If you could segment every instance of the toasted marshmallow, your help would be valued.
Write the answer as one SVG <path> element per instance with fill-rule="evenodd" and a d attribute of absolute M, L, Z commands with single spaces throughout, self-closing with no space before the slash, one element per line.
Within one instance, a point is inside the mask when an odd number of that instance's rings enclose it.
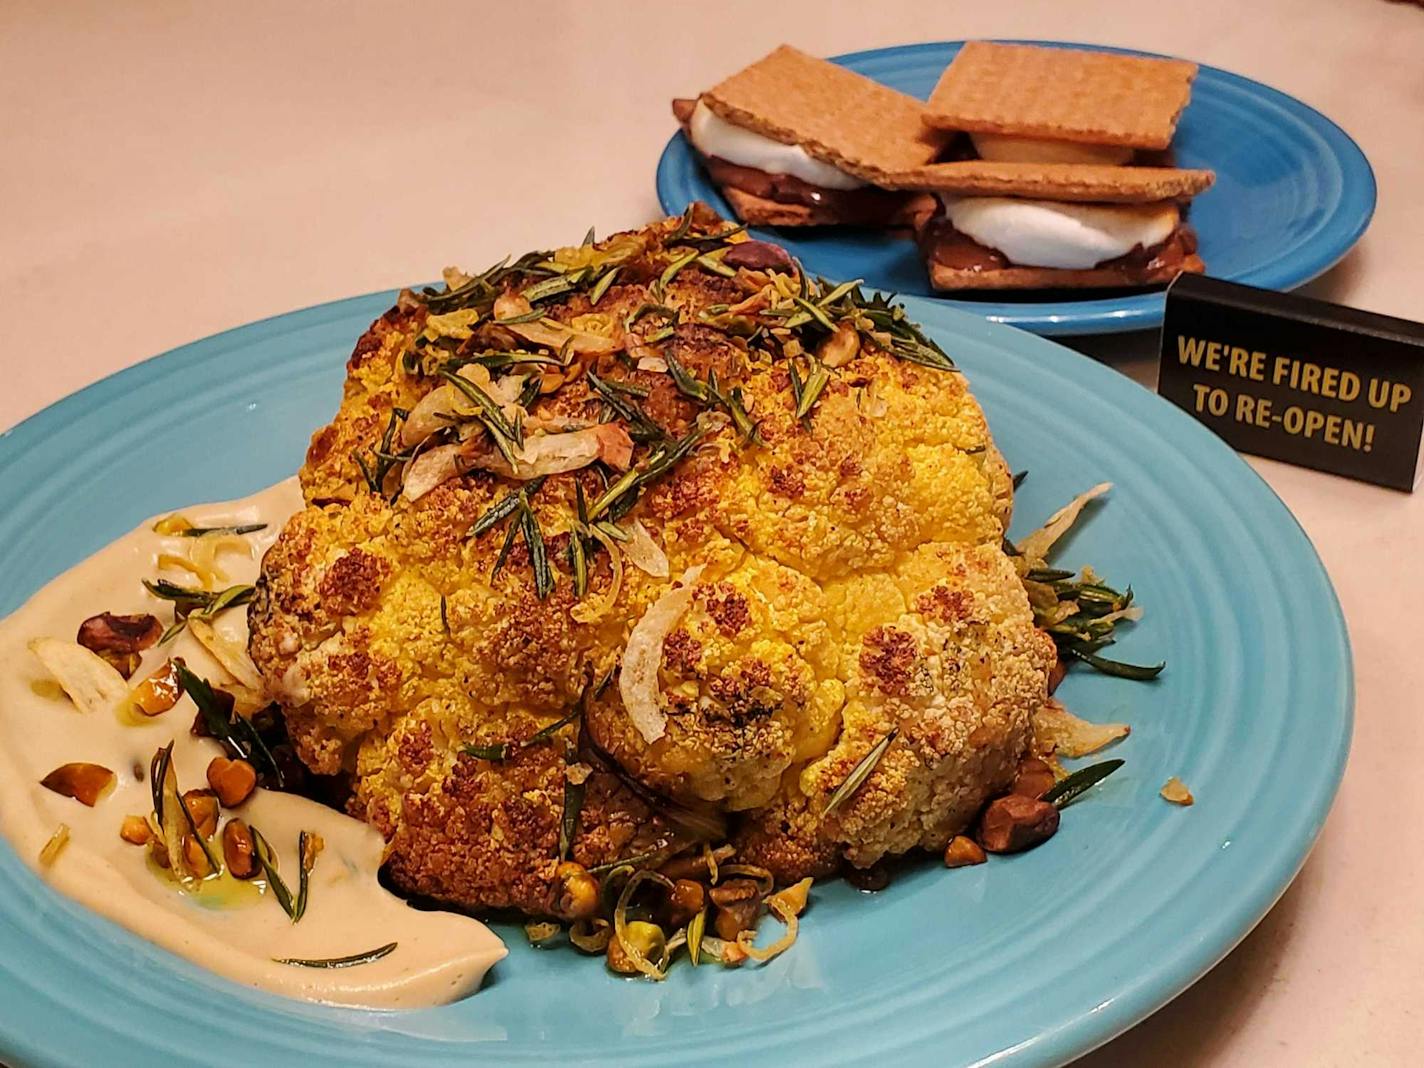
<path fill-rule="evenodd" d="M 1171 202 L 1115 205 L 1072 203 L 1002 197 L 954 197 L 942 195 L 946 213 L 954 228 L 982 245 L 998 250 L 1014 265 L 1066 269 L 1088 269 L 1131 252 L 1135 247 L 1149 248 L 1166 241 L 1181 220 L 1176 204 Z"/>
<path fill-rule="evenodd" d="M 689 123 L 689 134 L 693 143 L 704 156 L 714 156 L 729 163 L 773 174 L 791 175 L 817 187 L 834 190 L 849 190 L 863 187 L 865 183 L 831 165 L 813 158 L 797 145 L 784 144 L 728 122 L 716 115 L 699 99 Z"/>
<path fill-rule="evenodd" d="M 1134 154 L 1134 149 L 1125 146 L 1101 145 L 1034 139 L 991 133 L 974 133 L 969 136 L 980 158 L 990 161 L 1005 162 L 1054 163 L 1118 165 L 1128 162 Z"/>

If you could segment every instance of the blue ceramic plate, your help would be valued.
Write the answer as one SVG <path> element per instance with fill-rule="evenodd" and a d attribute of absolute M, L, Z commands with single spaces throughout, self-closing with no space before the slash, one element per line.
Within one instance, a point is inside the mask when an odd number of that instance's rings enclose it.
<path fill-rule="evenodd" d="M 1282 291 L 1300 286 L 1334 265 L 1360 239 L 1374 211 L 1376 191 L 1372 168 L 1356 144 L 1333 122 L 1304 104 L 1262 84 L 1219 69 L 1202 66 L 1173 144 L 1180 166 L 1213 168 L 1218 175 L 1214 187 L 1193 201 L 1189 219 L 1200 237 L 1200 252 L 1211 276 Z M 1116 332 L 1157 327 L 1162 321 L 1164 296 L 1158 291 L 1117 291 L 1103 298 L 1060 292 L 991 293 L 940 302 L 1045 335 Z M 766 231 L 815 272 L 834 278 L 864 277 L 871 286 L 908 295 L 933 295 L 913 243 L 874 231 L 785 229 Z M 904 92 L 924 99 L 963 42 L 946 42 L 893 47 L 835 57 L 835 61 Z M 657 169 L 657 192 L 664 211 L 679 214 L 690 200 L 701 199 L 734 217 L 681 132 L 665 148 Z"/>
<path fill-rule="evenodd" d="M 1109 503 L 1071 537 L 1062 558 L 1134 586 L 1149 614 L 1117 647 L 1125 659 L 1170 661 L 1160 681 L 1146 685 L 1073 672 L 1061 693 L 1089 718 L 1130 720 L 1134 733 L 1116 748 L 1127 767 L 1069 810 L 1054 841 L 1030 853 L 951 873 L 929 859 L 879 895 L 864 897 L 840 882 L 817 888 L 795 950 L 764 967 L 677 969 L 664 985 L 618 979 L 574 952 L 531 950 L 517 925 L 498 928 L 512 949 L 485 990 L 455 1005 L 410 1013 L 359 1012 L 298 1003 L 244 989 L 160 950 L 52 892 L 0 842 L 0 1061 L 29 1066 L 198 1065 L 415 1066 L 512 1062 L 615 1065 L 834 1063 L 966 1064 L 996 1057 L 1004 1064 L 1059 1063 L 1112 1037 L 1178 994 L 1242 938 L 1287 887 L 1317 835 L 1342 773 L 1351 727 L 1351 663 L 1341 615 L 1321 563 L 1287 510 L 1247 465 L 1200 425 L 1119 374 L 1047 341 L 924 301 L 910 309 L 966 370 L 1011 464 L 1031 471 L 1018 502 L 1020 534 L 1076 492 L 1105 479 L 1117 483 Z M 105 380 L 40 413 L 0 439 L 0 613 L 12 610 L 47 580 L 145 517 L 191 502 L 246 494 L 292 472 L 313 429 L 334 411 L 352 342 L 392 300 L 382 293 L 285 315 L 195 343 Z M 1198 803 L 1181 810 L 1156 795 L 1171 774 L 1190 784 Z"/>

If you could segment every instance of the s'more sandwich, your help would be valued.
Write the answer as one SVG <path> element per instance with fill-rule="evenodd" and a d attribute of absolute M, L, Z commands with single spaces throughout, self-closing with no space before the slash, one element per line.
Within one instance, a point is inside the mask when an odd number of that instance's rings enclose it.
<path fill-rule="evenodd" d="M 1140 286 L 1169 282 L 1180 273 L 1204 271 L 1194 232 L 1184 219 L 1189 199 L 1212 185 L 1213 172 L 1172 166 L 1171 143 L 1197 68 L 1186 61 L 989 42 L 969 42 L 947 68 L 927 102 L 925 122 L 934 132 L 953 137 L 939 161 L 876 178 L 885 187 L 935 193 L 940 206 L 919 228 L 918 239 L 933 285 L 940 290 Z"/>
<path fill-rule="evenodd" d="M 675 99 L 672 109 L 712 179 L 741 220 L 752 225 L 795 226 L 846 225 L 908 227 L 933 210 L 936 202 L 928 195 L 876 188 L 872 181 L 879 173 L 907 171 L 932 161 L 950 136 L 929 125 L 924 103 L 835 64 L 785 45 L 693 99 Z"/>

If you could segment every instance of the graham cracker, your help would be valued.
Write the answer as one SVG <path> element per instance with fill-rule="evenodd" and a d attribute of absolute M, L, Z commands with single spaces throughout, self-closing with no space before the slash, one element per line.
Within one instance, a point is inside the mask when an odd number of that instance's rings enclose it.
<path fill-rule="evenodd" d="M 876 182 L 885 188 L 982 195 L 1012 196 L 1055 200 L 1114 203 L 1140 203 L 1192 197 L 1213 185 L 1215 172 L 1202 169 L 1062 163 L 1032 163 L 965 160 L 928 165 L 903 172 L 882 174 Z"/>
<path fill-rule="evenodd" d="M 781 202 L 756 196 L 731 187 L 722 187 L 721 193 L 741 221 L 753 226 L 797 227 L 843 225 L 917 228 L 932 215 L 939 205 L 930 195 L 909 195 L 892 213 L 870 217 L 849 217 L 842 211 L 832 208 Z"/>
<path fill-rule="evenodd" d="M 1198 255 L 1192 254 L 1184 259 L 1180 270 L 1154 272 L 1142 270 L 1129 274 L 1118 268 L 1097 268 L 1078 270 L 1014 266 L 991 270 L 956 269 L 933 263 L 927 265 L 931 283 L 936 290 L 1066 289 L 1129 287 L 1170 283 L 1179 273 L 1204 273 L 1204 264 Z"/>
<path fill-rule="evenodd" d="M 948 137 L 926 125 L 927 110 L 920 101 L 839 66 L 785 45 L 715 86 L 701 97 L 710 109 L 726 121 L 783 143 L 799 145 L 811 156 L 870 182 L 884 171 L 907 170 L 932 161 Z"/>
<path fill-rule="evenodd" d="M 1188 101 L 1197 65 L 1187 61 L 1080 50 L 974 41 L 966 43 L 941 77 L 927 103 L 927 122 L 935 128 L 1004 134 L 1065 141 L 1159 149 L 1170 144 L 1179 116 Z"/>

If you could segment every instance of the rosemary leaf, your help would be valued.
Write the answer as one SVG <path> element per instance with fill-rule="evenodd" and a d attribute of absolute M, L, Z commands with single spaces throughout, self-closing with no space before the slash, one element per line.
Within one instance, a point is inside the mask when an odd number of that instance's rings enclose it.
<path fill-rule="evenodd" d="M 1126 762 L 1121 759 L 1111 759 L 1079 769 L 1057 783 L 1042 795 L 1042 800 L 1053 804 L 1060 810 L 1080 795 L 1114 772 Z"/>
<path fill-rule="evenodd" d="M 208 535 L 244 535 L 257 532 L 267 528 L 267 523 L 254 523 L 228 526 L 206 527 L 191 527 L 178 532 L 178 536 L 192 538 Z"/>
<path fill-rule="evenodd" d="M 858 288 L 864 282 L 863 278 L 843 283 L 831 290 L 815 302 L 819 308 L 825 309 Z"/>
<path fill-rule="evenodd" d="M 521 295 L 532 304 L 552 297 L 561 295 L 577 287 L 584 273 L 580 270 L 549 278 L 529 286 L 521 291 Z"/>
<path fill-rule="evenodd" d="M 511 515 L 519 508 L 519 490 L 510 492 L 492 506 L 476 520 L 469 530 L 469 537 L 476 537 L 490 529 L 503 519 Z"/>
<path fill-rule="evenodd" d="M 440 616 L 442 630 L 447 639 L 451 634 L 451 630 L 448 615 L 447 597 L 441 593 L 439 602 Z"/>
<path fill-rule="evenodd" d="M 279 905 L 295 924 L 298 918 L 292 893 L 276 868 L 275 854 L 266 839 L 256 827 L 249 824 L 249 830 L 253 838 L 254 854 L 270 888 Z"/>
<path fill-rule="evenodd" d="M 398 946 L 398 942 L 391 942 L 374 949 L 342 957 L 309 959 L 305 958 L 273 958 L 275 963 L 300 967 L 324 969 L 340 969 L 374 962 L 383 958 L 393 952 Z"/>
<path fill-rule="evenodd" d="M 462 753 L 484 760 L 497 763 L 505 760 L 509 754 L 509 748 L 507 743 L 500 743 L 492 745 L 467 745 L 461 748 Z"/>
<path fill-rule="evenodd" d="M 566 860 L 577 836 L 579 822 L 586 792 L 586 782 L 572 783 L 566 777 L 565 782 L 561 817 L 558 856 L 560 861 Z"/>
<path fill-rule="evenodd" d="M 865 755 L 831 796 L 822 812 L 822 818 L 829 816 L 853 796 L 870 776 L 898 734 L 898 726 L 879 740 Z"/>
<path fill-rule="evenodd" d="M 580 247 L 587 247 L 596 244 L 595 227 L 590 226 L 582 242 Z"/>
<path fill-rule="evenodd" d="M 706 910 L 702 909 L 694 916 L 687 926 L 686 942 L 690 964 L 695 967 L 700 965 L 700 959 L 702 943 L 705 934 Z"/>
<path fill-rule="evenodd" d="M 678 225 L 670 235 L 664 241 L 665 246 L 671 246 L 680 242 L 688 235 L 693 220 L 694 204 L 689 204 L 685 210 Z"/>
<path fill-rule="evenodd" d="M 1099 672 L 1110 676 L 1140 681 L 1148 681 L 1156 678 L 1164 669 L 1166 665 L 1165 661 L 1149 666 L 1131 664 L 1100 657 L 1085 649 L 1082 645 L 1077 643 L 1066 646 L 1064 651 L 1074 658 L 1089 665 Z"/>
<path fill-rule="evenodd" d="M 520 324 L 538 321 L 546 317 L 543 309 L 535 308 L 528 312 L 505 318 L 497 318 L 493 321 L 498 325 L 507 325 Z"/>
<path fill-rule="evenodd" d="M 711 273 L 726 277 L 736 277 L 736 270 L 726 265 L 709 253 L 705 253 L 695 257 L 695 262 L 701 267 Z"/>
<path fill-rule="evenodd" d="M 612 411 L 627 423 L 630 437 L 639 442 L 665 442 L 668 437 L 667 432 L 647 415 L 636 401 L 614 387 L 590 368 L 584 376 L 589 385 Z"/>
<path fill-rule="evenodd" d="M 674 259 L 664 270 L 658 280 L 658 288 L 661 292 L 669 285 L 681 270 L 698 257 L 699 253 L 694 251 Z"/>
<path fill-rule="evenodd" d="M 1029 473 L 1027 469 L 1015 473 L 1012 477 L 1012 487 L 1016 492 L 1026 479 Z"/>
<path fill-rule="evenodd" d="M 796 417 L 801 420 L 806 421 L 830 380 L 830 372 L 817 360 L 813 360 L 811 371 L 804 381 L 797 404 Z"/>
<path fill-rule="evenodd" d="M 292 913 L 292 922 L 296 923 L 304 916 L 309 898 L 310 876 L 315 864 L 315 851 L 311 849 L 312 837 L 310 832 L 302 829 L 299 833 L 297 850 L 299 866 L 299 886 Z"/>
<path fill-rule="evenodd" d="M 614 282 L 621 270 L 621 266 L 616 266 L 601 275 L 589 293 L 590 306 L 596 307 L 599 302 Z"/>
<path fill-rule="evenodd" d="M 540 600 L 547 598 L 554 588 L 555 584 L 554 576 L 548 562 L 546 545 L 539 527 L 535 514 L 526 501 L 521 498 L 521 531 L 529 551 L 531 567 L 533 572 L 536 595 Z"/>

